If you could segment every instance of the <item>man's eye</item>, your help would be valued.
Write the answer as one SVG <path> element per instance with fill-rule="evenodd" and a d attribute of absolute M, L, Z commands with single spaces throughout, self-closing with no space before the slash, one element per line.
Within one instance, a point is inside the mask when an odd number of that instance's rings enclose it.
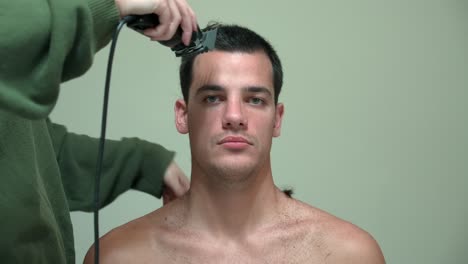
<path fill-rule="evenodd" d="M 250 98 L 249 101 L 251 104 L 255 105 L 259 105 L 264 103 L 264 100 L 260 98 L 256 97 L 252 97 L 254 98 Z"/>
<path fill-rule="evenodd" d="M 208 96 L 205 98 L 205 102 L 210 103 L 215 103 L 219 101 L 221 99 L 217 96 Z"/>

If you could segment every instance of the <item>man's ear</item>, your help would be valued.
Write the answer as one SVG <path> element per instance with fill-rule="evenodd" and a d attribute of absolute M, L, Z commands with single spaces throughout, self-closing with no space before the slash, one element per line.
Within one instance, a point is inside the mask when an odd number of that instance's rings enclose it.
<path fill-rule="evenodd" d="M 278 103 L 276 106 L 275 116 L 274 129 L 273 133 L 273 137 L 279 137 L 281 133 L 281 128 L 282 120 L 284 112 L 284 106 L 282 103 Z"/>
<path fill-rule="evenodd" d="M 187 107 L 186 103 L 184 99 L 178 99 L 175 104 L 174 108 L 175 116 L 175 124 L 178 132 L 182 134 L 186 134 L 188 133 L 187 112 Z"/>

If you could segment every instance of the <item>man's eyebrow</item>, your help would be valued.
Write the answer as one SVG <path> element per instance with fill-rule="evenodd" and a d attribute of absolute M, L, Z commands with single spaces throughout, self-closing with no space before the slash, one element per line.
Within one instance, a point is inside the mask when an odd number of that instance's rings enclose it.
<path fill-rule="evenodd" d="M 218 85 L 213 85 L 207 84 L 209 85 L 204 85 L 197 89 L 196 94 L 197 95 L 206 92 L 212 91 L 216 92 L 225 90 L 224 88 Z"/>
<path fill-rule="evenodd" d="M 217 85 L 207 84 L 202 86 L 196 91 L 196 95 L 198 95 L 205 92 L 214 92 L 225 91 L 224 87 Z M 264 93 L 268 95 L 268 96 L 272 96 L 272 95 L 271 91 L 267 88 L 262 86 L 249 86 L 242 89 L 247 92 L 252 93 Z"/>
<path fill-rule="evenodd" d="M 268 88 L 260 86 L 250 86 L 246 88 L 247 91 L 251 93 L 264 93 L 268 95 L 268 96 L 272 96 L 272 94 L 270 90 Z"/>

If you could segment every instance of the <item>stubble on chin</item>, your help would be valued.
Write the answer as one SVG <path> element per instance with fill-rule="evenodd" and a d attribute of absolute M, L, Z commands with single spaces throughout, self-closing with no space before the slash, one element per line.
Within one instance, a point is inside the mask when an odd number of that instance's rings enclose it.
<path fill-rule="evenodd" d="M 213 149 L 210 150 L 206 149 L 204 150 L 211 153 L 212 157 L 209 158 L 205 155 L 197 155 L 203 157 L 203 162 L 193 161 L 202 173 L 211 181 L 217 184 L 230 188 L 240 187 L 250 183 L 250 182 L 260 170 L 259 166 L 261 162 L 255 162 L 246 156 L 242 157 L 245 153 L 237 153 L 241 156 L 236 157 L 234 153 L 229 154 L 222 152 L 224 151 L 219 152 L 219 147 L 218 142 L 228 135 L 225 133 L 214 136 L 210 139 L 209 144 Z M 252 143 L 253 147 L 258 147 L 258 141 L 253 137 L 245 135 L 239 135 L 244 137 Z"/>
<path fill-rule="evenodd" d="M 210 180 L 218 185 L 228 189 L 241 189 L 252 184 L 259 172 L 260 168 L 255 164 L 251 161 L 244 163 L 240 161 L 233 160 L 233 161 L 224 162 L 220 162 L 215 164 L 210 164 L 206 167 L 205 172 L 206 176 L 211 179 Z"/>

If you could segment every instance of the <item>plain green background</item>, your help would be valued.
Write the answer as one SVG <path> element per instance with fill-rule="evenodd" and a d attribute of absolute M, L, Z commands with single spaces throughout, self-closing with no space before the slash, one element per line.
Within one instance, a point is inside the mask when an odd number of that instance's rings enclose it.
<path fill-rule="evenodd" d="M 388 263 L 468 263 L 468 178 L 468 1 L 425 0 L 368 1 L 233 1 L 190 1 L 202 27 L 212 20 L 239 24 L 252 28 L 271 41 L 282 59 L 285 75 L 284 88 L 279 100 L 285 103 L 285 118 L 281 137 L 274 140 L 272 155 L 274 179 L 279 187 L 293 186 L 296 198 L 350 221 L 371 233 L 379 243 Z M 126 28 L 121 33 L 115 58 L 109 110 L 108 138 L 135 136 L 160 143 L 177 152 L 176 160 L 186 173 L 190 175 L 190 156 L 187 136 L 178 134 L 174 127 L 173 107 L 175 100 L 181 96 L 178 83 L 178 60 L 168 49 Z M 107 48 L 97 55 L 93 68 L 83 77 L 65 84 L 58 104 L 52 115 L 53 120 L 67 125 L 71 131 L 97 136 L 99 132 L 105 69 L 108 52 Z M 160 207 L 161 202 L 145 194 L 129 191 L 101 212 L 101 235 L 115 227 Z M 77 255 L 77 262 L 81 262 L 93 239 L 93 216 L 86 213 L 73 213 Z"/>

